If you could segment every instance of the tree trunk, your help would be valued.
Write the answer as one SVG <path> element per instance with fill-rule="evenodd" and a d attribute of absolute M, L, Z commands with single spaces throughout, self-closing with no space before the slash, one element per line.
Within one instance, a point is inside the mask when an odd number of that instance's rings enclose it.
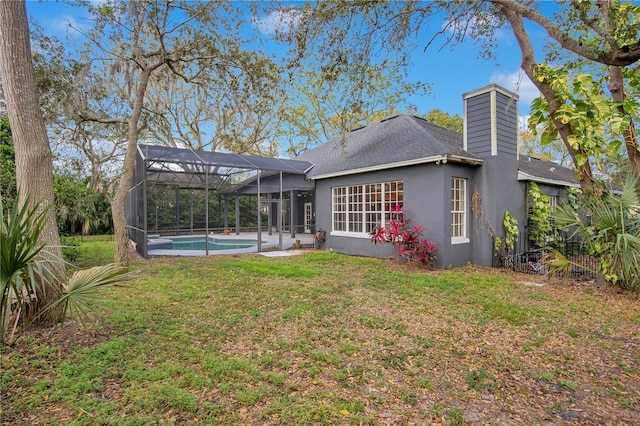
<path fill-rule="evenodd" d="M 129 252 L 129 239 L 126 221 L 125 210 L 125 204 L 128 192 L 131 187 L 135 169 L 135 162 L 139 132 L 138 127 L 139 120 L 142 112 L 146 90 L 148 85 L 149 79 L 153 71 L 161 65 L 161 62 L 151 67 L 143 68 L 141 72 L 140 79 L 137 85 L 134 104 L 131 116 L 128 121 L 128 142 L 121 177 L 114 197 L 111 203 L 114 226 L 115 256 L 114 262 L 119 265 L 124 266 L 128 265 L 130 259 Z"/>
<path fill-rule="evenodd" d="M 623 71 L 621 67 L 611 66 L 609 69 L 610 81 L 609 86 L 609 90 L 612 96 L 612 100 L 615 102 L 620 103 L 618 109 L 621 115 L 628 115 L 621 104 L 625 101 L 626 97 L 625 93 Z M 640 176 L 640 153 L 634 126 L 633 117 L 631 117 L 632 121 L 623 134 L 623 136 L 630 164 L 635 176 Z"/>
<path fill-rule="evenodd" d="M 541 81 L 534 75 L 534 68 L 536 64 L 533 48 L 523 23 L 520 15 L 505 5 L 502 5 L 501 10 L 511 25 L 512 31 L 520 47 L 522 55 L 522 59 L 521 68 L 542 94 L 547 102 L 548 106 L 550 119 L 554 122 L 559 134 L 573 161 L 576 171 L 576 176 L 582 189 L 587 192 L 592 192 L 595 186 L 595 182 L 589 162 L 581 166 L 577 160 L 577 155 L 584 154 L 579 146 L 577 150 L 568 142 L 573 133 L 570 123 L 564 123 L 555 118 L 558 110 L 561 105 L 556 97 L 556 93 L 549 82 L 545 80 Z M 500 4 L 497 0 L 495 3 Z"/>
<path fill-rule="evenodd" d="M 17 186 L 20 192 L 20 201 L 23 205 L 27 200 L 33 206 L 39 203 L 39 209 L 48 209 L 48 218 L 39 241 L 47 246 L 45 256 L 54 261 L 49 266 L 57 281 L 48 291 L 38 295 L 37 309 L 58 297 L 60 286 L 65 280 L 65 268 L 63 263 L 61 246 L 55 218 L 52 156 L 44 121 L 39 104 L 30 46 L 30 38 L 25 1 L 0 1 L 0 72 L 8 116 L 15 148 L 16 176 Z M 56 318 L 59 312 L 52 312 L 48 319 Z"/>

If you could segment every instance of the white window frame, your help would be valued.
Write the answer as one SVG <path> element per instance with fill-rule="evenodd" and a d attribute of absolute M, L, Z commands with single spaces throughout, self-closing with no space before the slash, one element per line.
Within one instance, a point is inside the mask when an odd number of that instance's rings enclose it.
<path fill-rule="evenodd" d="M 404 197 L 403 181 L 397 181 L 380 182 L 346 186 L 332 187 L 332 228 L 331 235 L 346 236 L 357 238 L 369 238 L 371 229 L 382 226 L 387 224 L 391 218 L 391 209 L 395 207 L 394 201 L 401 199 L 398 204 L 403 205 Z M 380 219 L 385 222 L 381 223 L 376 218 Z"/>
<path fill-rule="evenodd" d="M 453 177 L 451 179 L 451 244 L 458 244 L 469 243 L 468 228 L 467 200 L 468 196 L 467 186 L 467 178 Z"/>

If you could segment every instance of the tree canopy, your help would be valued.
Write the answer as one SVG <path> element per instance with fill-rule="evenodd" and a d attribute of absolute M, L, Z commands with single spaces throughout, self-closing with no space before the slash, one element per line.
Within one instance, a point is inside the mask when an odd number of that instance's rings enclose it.
<path fill-rule="evenodd" d="M 640 173 L 640 155 L 637 144 L 634 117 L 638 117 L 638 60 L 640 56 L 640 6 L 630 1 L 598 2 L 571 1 L 562 3 L 536 2 L 521 2 L 513 0 L 458 1 L 350 2 L 337 0 L 311 4 L 287 6 L 288 13 L 297 13 L 300 19 L 294 31 L 287 34 L 289 41 L 295 44 L 298 55 L 302 57 L 312 50 L 322 60 L 318 67 L 325 72 L 355 61 L 366 63 L 377 57 L 403 58 L 414 48 L 420 34 L 429 31 L 432 35 L 422 47 L 426 50 L 436 42 L 453 47 L 468 38 L 478 41 L 480 55 L 486 58 L 493 57 L 498 40 L 497 31 L 507 29 L 514 34 L 522 54 L 522 68 L 543 95 L 533 106 L 532 130 L 538 131 L 538 126 L 543 125 L 542 142 L 546 143 L 560 137 L 571 158 L 583 188 L 592 190 L 596 179 L 592 170 L 593 164 L 599 156 L 613 152 L 620 146 L 626 146 L 627 160 L 636 173 Z M 529 31 L 544 30 L 550 42 L 541 59 L 531 43 Z M 600 75 L 596 75 L 593 68 L 606 70 Z"/>

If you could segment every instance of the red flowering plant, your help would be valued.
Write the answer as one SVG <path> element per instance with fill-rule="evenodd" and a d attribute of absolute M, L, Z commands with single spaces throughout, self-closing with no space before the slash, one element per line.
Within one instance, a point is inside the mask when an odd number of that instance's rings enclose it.
<path fill-rule="evenodd" d="M 404 206 L 397 205 L 390 211 L 392 219 L 389 222 L 387 227 L 378 227 L 373 229 L 370 233 L 370 239 L 375 244 L 391 243 L 394 247 L 398 258 L 403 258 L 408 260 L 413 263 L 419 263 L 427 267 L 433 267 L 436 259 L 436 248 L 433 242 L 421 238 L 423 233 L 423 228 L 421 224 L 411 227 L 404 213 Z"/>

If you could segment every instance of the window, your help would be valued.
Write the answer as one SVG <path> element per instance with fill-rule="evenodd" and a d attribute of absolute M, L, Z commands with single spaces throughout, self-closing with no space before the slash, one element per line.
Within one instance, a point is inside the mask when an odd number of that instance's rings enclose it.
<path fill-rule="evenodd" d="M 467 233 L 466 200 L 466 179 L 462 178 L 453 177 L 451 183 L 451 204 L 452 242 L 453 244 L 467 242 L 469 241 Z"/>
<path fill-rule="evenodd" d="M 347 187 L 337 187 L 333 189 L 332 205 L 333 215 L 333 231 L 346 231 L 347 219 Z"/>
<path fill-rule="evenodd" d="M 333 219 L 332 232 L 341 232 L 347 234 L 367 236 L 371 230 L 387 224 L 391 217 L 391 210 L 397 205 L 403 205 L 403 181 L 398 181 L 338 187 L 332 187 L 332 215 Z"/>

